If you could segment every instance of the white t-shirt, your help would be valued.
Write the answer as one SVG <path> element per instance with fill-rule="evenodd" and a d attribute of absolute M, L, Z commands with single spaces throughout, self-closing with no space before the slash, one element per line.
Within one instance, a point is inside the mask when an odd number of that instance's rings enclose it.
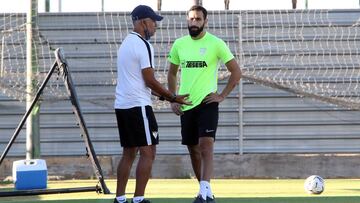
<path fill-rule="evenodd" d="M 117 56 L 117 74 L 118 74 L 115 98 L 115 102 L 114 107 L 117 109 L 126 109 L 131 108 L 137 106 L 144 106 L 152 104 L 151 99 L 151 89 L 146 86 L 142 74 L 142 69 L 150 67 L 154 68 L 153 67 L 154 55 L 154 51 L 152 45 L 144 39 L 136 32 L 131 32 L 124 40 L 121 45 L 118 51 Z"/>

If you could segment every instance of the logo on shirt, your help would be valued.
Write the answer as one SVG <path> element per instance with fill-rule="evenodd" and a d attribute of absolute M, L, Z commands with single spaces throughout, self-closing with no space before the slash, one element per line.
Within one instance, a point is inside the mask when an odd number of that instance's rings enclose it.
<path fill-rule="evenodd" d="M 202 56 L 206 54 L 207 49 L 205 48 L 200 48 L 199 51 L 200 55 Z"/>
<path fill-rule="evenodd" d="M 207 61 L 186 61 L 186 66 L 184 67 L 189 68 L 201 68 L 208 67 L 207 63 L 205 62 Z"/>

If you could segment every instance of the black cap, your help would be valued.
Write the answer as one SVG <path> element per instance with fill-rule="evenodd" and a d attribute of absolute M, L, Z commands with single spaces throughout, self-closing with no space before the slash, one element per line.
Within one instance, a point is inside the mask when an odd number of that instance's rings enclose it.
<path fill-rule="evenodd" d="M 134 9 L 131 14 L 132 18 L 132 20 L 138 20 L 146 18 L 150 18 L 155 21 L 160 21 L 164 18 L 161 16 L 156 14 L 152 8 L 148 6 L 144 5 L 140 5 L 135 8 Z"/>

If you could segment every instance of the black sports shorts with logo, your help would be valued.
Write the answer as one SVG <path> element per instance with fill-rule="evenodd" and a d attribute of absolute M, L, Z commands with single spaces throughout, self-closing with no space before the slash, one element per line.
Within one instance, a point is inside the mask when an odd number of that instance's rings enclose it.
<path fill-rule="evenodd" d="M 199 142 L 199 137 L 213 137 L 215 141 L 215 137 L 218 123 L 219 113 L 218 107 L 219 103 L 215 102 L 207 104 L 202 103 L 192 109 L 185 111 L 183 115 L 181 115 L 181 125 L 182 145 L 197 145 Z"/>
<path fill-rule="evenodd" d="M 159 142 L 158 130 L 158 126 L 151 106 L 141 106 L 128 109 L 115 109 L 115 110 L 119 132 L 121 147 L 136 147 L 152 145 L 157 145 Z"/>

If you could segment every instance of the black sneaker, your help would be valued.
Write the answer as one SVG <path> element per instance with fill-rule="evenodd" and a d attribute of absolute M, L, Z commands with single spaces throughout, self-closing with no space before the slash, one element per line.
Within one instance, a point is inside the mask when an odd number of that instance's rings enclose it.
<path fill-rule="evenodd" d="M 151 203 L 151 201 L 146 199 L 144 199 L 140 202 L 138 203 Z M 133 199 L 132 202 L 133 203 L 134 203 Z"/>
<path fill-rule="evenodd" d="M 194 203 L 207 203 L 207 201 L 203 199 L 201 195 L 198 195 L 193 202 Z"/>
<path fill-rule="evenodd" d="M 114 198 L 114 203 L 120 203 L 119 200 L 118 202 L 116 198 Z M 128 203 L 128 201 L 124 201 L 126 202 L 122 202 L 124 203 Z"/>
<path fill-rule="evenodd" d="M 214 195 L 212 198 L 208 197 L 207 196 L 206 202 L 209 203 L 216 203 Z"/>

